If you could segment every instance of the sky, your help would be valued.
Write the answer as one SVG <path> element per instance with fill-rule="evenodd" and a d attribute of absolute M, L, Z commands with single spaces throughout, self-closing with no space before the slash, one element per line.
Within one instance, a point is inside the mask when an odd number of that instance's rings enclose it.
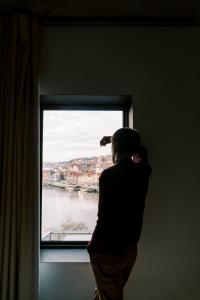
<path fill-rule="evenodd" d="M 58 111 L 48 110 L 44 111 L 43 124 L 43 162 L 56 162 L 67 161 L 71 159 L 83 157 L 88 157 L 111 154 L 111 146 L 109 145 L 101 147 L 99 142 L 103 136 L 111 135 L 118 129 L 122 127 L 122 111 L 76 111 L 62 110 Z"/>

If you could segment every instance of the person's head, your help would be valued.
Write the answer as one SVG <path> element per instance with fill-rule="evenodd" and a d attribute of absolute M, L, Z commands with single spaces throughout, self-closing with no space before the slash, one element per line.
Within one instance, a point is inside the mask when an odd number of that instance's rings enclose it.
<path fill-rule="evenodd" d="M 112 155 L 113 163 L 116 163 L 120 158 L 127 157 L 132 157 L 135 152 L 136 152 L 138 147 L 140 144 L 141 138 L 138 132 L 137 131 L 130 128 L 119 128 L 113 135 L 111 139 L 112 147 Z"/>

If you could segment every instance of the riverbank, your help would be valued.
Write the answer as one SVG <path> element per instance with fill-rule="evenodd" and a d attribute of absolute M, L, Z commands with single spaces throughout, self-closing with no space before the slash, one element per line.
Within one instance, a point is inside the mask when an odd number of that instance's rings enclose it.
<path fill-rule="evenodd" d="M 59 188 L 60 189 L 64 189 L 68 191 L 81 191 L 89 193 L 98 193 L 99 191 L 98 187 L 97 186 L 87 185 L 68 184 L 60 182 L 48 182 L 44 183 L 43 182 L 42 186 L 53 187 Z"/>

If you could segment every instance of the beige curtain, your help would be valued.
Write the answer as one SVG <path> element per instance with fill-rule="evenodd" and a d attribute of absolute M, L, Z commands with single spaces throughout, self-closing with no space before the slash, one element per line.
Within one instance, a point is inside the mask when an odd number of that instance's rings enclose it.
<path fill-rule="evenodd" d="M 39 276 L 39 169 L 39 111 L 38 88 L 38 74 L 37 70 L 39 29 L 36 19 L 23 14 L 14 14 L 0 17 L 0 300 L 38 300 Z"/>

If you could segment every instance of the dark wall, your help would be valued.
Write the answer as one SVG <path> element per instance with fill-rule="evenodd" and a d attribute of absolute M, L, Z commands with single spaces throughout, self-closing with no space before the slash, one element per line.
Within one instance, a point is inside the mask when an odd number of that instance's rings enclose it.
<path fill-rule="evenodd" d="M 42 29 L 41 66 L 41 94 L 59 93 L 68 94 L 126 94 L 134 96 L 134 127 L 140 131 L 149 150 L 150 161 L 153 169 L 146 205 L 144 224 L 137 263 L 125 290 L 127 300 L 167 300 L 172 299 L 181 300 L 196 299 L 200 297 L 199 283 L 200 223 L 199 213 L 200 209 L 199 173 L 200 167 L 200 142 L 199 135 L 200 123 L 199 118 L 200 104 L 199 100 L 200 38 L 200 29 L 195 27 L 187 28 L 169 28 L 87 27 L 48 27 Z M 74 268 L 69 267 L 64 268 L 58 264 L 55 269 L 53 264 L 41 264 L 41 299 L 54 299 L 53 292 L 48 295 L 47 285 L 58 285 L 63 292 L 55 296 L 59 300 L 63 299 L 66 291 L 68 300 L 89 299 L 91 294 L 90 290 L 94 283 L 89 281 L 83 286 L 84 276 Z M 82 288 L 78 297 L 74 286 L 60 286 L 60 277 L 74 276 Z M 50 268 L 51 276 L 45 277 L 45 268 Z M 91 271 L 89 263 L 84 272 L 88 275 Z"/>

